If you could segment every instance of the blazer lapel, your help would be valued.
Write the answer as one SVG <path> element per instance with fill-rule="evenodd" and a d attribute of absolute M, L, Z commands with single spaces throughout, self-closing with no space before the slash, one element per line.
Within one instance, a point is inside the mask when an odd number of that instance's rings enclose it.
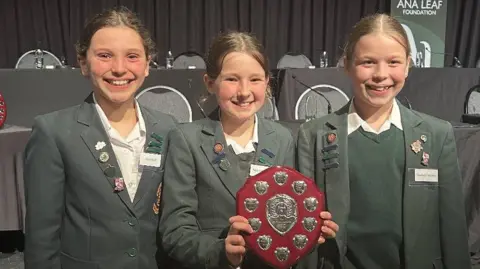
<path fill-rule="evenodd" d="M 123 178 L 123 176 L 107 134 L 106 133 L 96 110 L 92 94 L 91 94 L 80 107 L 77 117 L 77 121 L 82 124 L 88 126 L 81 134 L 82 139 L 92 154 L 101 170 L 105 179 L 107 180 L 112 187 L 112 192 L 116 192 L 122 201 L 129 210 L 134 214 L 133 205 L 126 189 L 119 191 L 114 190 L 115 186 L 114 182 L 116 178 Z M 105 143 L 104 147 L 97 150 L 96 146 L 101 144 Z"/>
<path fill-rule="evenodd" d="M 324 177 L 324 188 L 326 196 L 326 203 L 328 211 L 332 214 L 333 218 L 341 228 L 336 238 L 337 245 L 340 253 L 340 257 L 344 257 L 346 250 L 346 224 L 348 220 L 350 205 L 349 170 L 348 167 L 348 152 L 347 123 L 349 104 L 348 104 L 331 116 L 331 117 L 326 123 L 322 131 L 317 132 L 316 161 L 317 159 L 316 167 L 322 168 Z"/>
<path fill-rule="evenodd" d="M 256 149 L 255 158 L 254 162 L 267 166 L 271 166 L 276 164 L 279 146 L 275 138 L 274 139 L 275 132 L 271 125 L 263 119 L 257 118 L 259 122 L 258 127 L 258 144 Z"/>
<path fill-rule="evenodd" d="M 430 152 L 429 142 L 423 143 L 421 140 L 421 136 L 432 137 L 430 133 L 421 128 L 423 120 L 418 116 L 409 110 L 400 105 L 399 104 L 402 118 L 402 124 L 404 129 L 405 147 L 405 155 L 406 160 L 405 165 L 405 175 L 403 205 L 404 242 L 405 250 L 410 249 L 414 247 L 417 236 L 420 231 L 423 216 L 430 199 L 430 196 L 425 193 L 425 189 L 420 186 L 414 186 L 415 182 L 415 168 L 421 168 L 422 156 L 423 152 Z M 422 143 L 423 150 L 417 153 L 412 150 L 412 144 L 417 140 Z"/>
<path fill-rule="evenodd" d="M 142 173 L 137 191 L 134 198 L 133 204 L 136 206 L 149 190 L 158 188 L 158 186 L 151 186 L 152 182 L 159 182 L 154 180 L 153 181 L 154 176 L 159 175 L 158 172 L 163 165 L 165 157 L 165 153 L 162 147 L 162 152 L 159 153 L 161 157 L 161 162 L 160 167 L 143 167 Z M 158 134 L 157 125 L 158 122 L 147 110 L 143 109 L 142 111 L 142 115 L 144 119 L 146 127 L 146 141 L 144 147 L 144 151 L 145 153 L 151 141 L 155 142 L 151 136 L 152 132 Z M 161 180 L 159 183 L 161 184 Z M 166 141 L 162 142 L 165 143 Z M 162 180 L 162 178 L 159 179 Z"/>
<path fill-rule="evenodd" d="M 203 139 L 201 147 L 208 161 L 215 171 L 222 183 L 232 196 L 236 199 L 236 193 L 244 183 L 234 171 L 231 162 L 231 157 L 229 160 L 229 154 L 225 138 L 222 127 L 219 121 L 209 119 L 205 119 L 206 122 L 202 130 Z M 223 149 L 221 153 L 214 149 L 216 145 L 221 145 Z"/>

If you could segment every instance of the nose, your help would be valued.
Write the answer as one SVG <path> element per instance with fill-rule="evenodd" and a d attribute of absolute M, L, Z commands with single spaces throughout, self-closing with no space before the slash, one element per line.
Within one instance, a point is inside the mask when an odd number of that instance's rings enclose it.
<path fill-rule="evenodd" d="M 379 81 L 386 79 L 388 75 L 388 67 L 386 63 L 379 63 L 378 65 L 377 63 L 376 69 L 374 74 L 373 79 Z"/>
<path fill-rule="evenodd" d="M 240 96 L 244 96 L 243 97 L 247 96 L 247 98 L 250 94 L 250 88 L 248 82 L 242 80 L 242 81 L 239 86 L 238 92 L 236 93 Z"/>
<path fill-rule="evenodd" d="M 112 68 L 112 72 L 113 74 L 117 74 L 121 75 L 127 72 L 126 71 L 124 60 L 125 59 L 119 58 L 115 58 L 113 61 Z"/>

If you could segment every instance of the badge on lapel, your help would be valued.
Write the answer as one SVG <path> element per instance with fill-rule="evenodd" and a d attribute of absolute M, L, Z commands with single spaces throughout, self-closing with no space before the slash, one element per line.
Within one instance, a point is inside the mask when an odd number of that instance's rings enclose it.
<path fill-rule="evenodd" d="M 427 141 L 427 136 L 423 134 L 423 135 L 420 136 L 420 140 L 417 140 L 412 143 L 411 146 L 412 151 L 416 154 L 417 154 L 421 151 L 424 150 L 423 145 L 422 143 L 426 143 Z M 422 154 L 421 164 L 424 166 L 428 166 L 429 164 L 429 155 L 427 152 L 423 151 Z"/>
<path fill-rule="evenodd" d="M 159 214 L 159 210 L 161 197 L 162 183 L 160 183 L 156 193 L 156 200 L 153 204 L 153 210 L 154 214 L 158 215 Z"/>
<path fill-rule="evenodd" d="M 418 140 L 414 141 L 411 145 L 411 148 L 414 153 L 417 154 L 422 150 L 423 150 L 422 144 L 420 140 Z"/>
<path fill-rule="evenodd" d="M 326 136 L 325 138 L 324 145 L 322 149 L 323 155 L 322 159 L 324 163 L 324 168 L 322 169 L 326 171 L 326 170 L 339 167 L 338 156 L 339 158 L 337 139 L 337 134 L 334 132 L 329 132 Z"/>
<path fill-rule="evenodd" d="M 224 147 L 222 143 L 218 142 L 216 142 L 213 148 L 213 150 L 216 155 L 216 156 L 212 162 L 212 163 L 217 164 L 218 164 L 221 170 L 226 171 L 228 170 L 231 164 L 230 163 L 226 157 L 226 155 L 224 151 Z"/>
<path fill-rule="evenodd" d="M 114 181 L 114 186 L 115 184 L 114 191 L 115 192 L 117 193 L 123 191 L 125 188 L 125 183 L 123 178 L 115 178 Z"/>
<path fill-rule="evenodd" d="M 98 151 L 102 149 L 106 146 L 106 143 L 103 141 L 98 141 L 95 146 L 95 149 Z"/>
<path fill-rule="evenodd" d="M 152 133 L 150 137 L 154 139 L 150 141 L 149 142 L 145 151 L 146 153 L 161 154 L 163 150 L 163 144 L 164 140 L 163 137 L 155 133 Z"/>
<path fill-rule="evenodd" d="M 428 166 L 429 158 L 429 154 L 425 152 L 423 152 L 422 157 L 422 162 L 421 160 L 422 165 L 427 166 Z"/>

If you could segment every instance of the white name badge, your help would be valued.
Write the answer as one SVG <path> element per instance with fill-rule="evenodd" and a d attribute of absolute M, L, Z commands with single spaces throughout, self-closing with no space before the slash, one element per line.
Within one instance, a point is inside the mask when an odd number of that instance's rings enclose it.
<path fill-rule="evenodd" d="M 425 182 L 438 183 L 438 170 L 436 169 L 415 169 L 415 182 Z"/>
<path fill-rule="evenodd" d="M 251 164 L 250 169 L 250 174 L 248 175 L 253 176 L 254 176 L 265 170 L 269 168 L 269 166 L 261 165 Z"/>
<path fill-rule="evenodd" d="M 160 167 L 162 155 L 158 154 L 148 153 L 141 153 L 140 156 L 140 160 L 139 164 L 143 166 Z"/>

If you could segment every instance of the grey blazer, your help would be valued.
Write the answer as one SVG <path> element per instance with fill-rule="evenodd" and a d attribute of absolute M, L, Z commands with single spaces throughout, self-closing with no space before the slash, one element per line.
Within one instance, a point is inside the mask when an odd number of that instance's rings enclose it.
<path fill-rule="evenodd" d="M 166 162 L 162 203 L 163 208 L 159 228 L 163 238 L 163 246 L 166 252 L 176 261 L 179 268 L 229 268 L 226 257 L 224 240 L 227 234 L 229 225 L 228 219 L 236 214 L 236 193 L 245 181 L 231 169 L 222 170 L 218 162 L 214 147 L 217 142 L 226 145 L 225 139 L 221 125 L 218 121 L 206 118 L 192 123 L 178 126 L 169 136 L 170 146 Z M 277 123 L 259 118 L 258 132 L 259 140 L 254 163 L 259 164 L 259 159 L 263 158 L 273 165 L 294 166 L 294 142 L 289 130 Z M 254 268 L 267 267 L 253 256 L 248 254 L 241 269 Z M 231 163 L 232 168 L 236 165 L 226 152 L 226 157 Z M 274 155 L 264 153 L 264 148 Z"/>
<path fill-rule="evenodd" d="M 405 172 L 403 202 L 403 215 L 404 257 L 406 269 L 440 268 L 457 269 L 470 269 L 467 235 L 467 229 L 461 185 L 461 178 L 452 126 L 447 122 L 406 108 L 399 104 L 405 140 Z M 346 225 L 348 221 L 350 204 L 349 174 L 348 170 L 347 117 L 350 103 L 338 111 L 322 118 L 305 123 L 301 126 L 298 135 L 297 152 L 298 170 L 307 176 L 315 179 L 317 184 L 326 194 L 327 208 L 340 228 L 336 238 L 319 247 L 318 258 L 319 265 L 326 265 L 321 268 L 343 268 L 347 245 Z M 420 139 L 423 134 L 429 139 L 423 144 L 424 151 L 430 154 L 428 168 L 438 169 L 438 183 L 415 184 L 413 169 L 427 168 L 421 164 L 422 154 L 415 154 L 411 148 L 412 142 Z M 339 168 L 327 168 L 322 158 L 325 154 L 322 150 L 327 144 L 326 138 L 329 133 L 337 133 Z"/>
<path fill-rule="evenodd" d="M 110 143 L 94 105 L 91 94 L 83 104 L 38 117 L 34 121 L 33 131 L 25 153 L 25 181 L 27 212 L 26 217 L 25 269 L 43 269 L 62 268 L 66 269 L 113 268 L 158 269 L 155 257 L 157 250 L 156 236 L 159 216 L 154 207 L 157 206 L 157 191 L 162 181 L 165 157 L 162 161 L 160 167 L 144 167 L 137 193 L 132 204 L 126 189 L 119 192 L 114 192 L 114 178 L 122 177 L 121 172 Z M 167 133 L 175 126 L 173 117 L 141 107 L 147 130 L 147 139 L 145 148 L 152 139 L 149 134 L 154 133 L 166 139 L 160 153 L 164 155 L 168 147 Z M 106 162 L 99 161 L 101 152 L 107 152 L 110 157 Z M 101 140 L 107 145 L 99 151 L 94 147 Z"/>

